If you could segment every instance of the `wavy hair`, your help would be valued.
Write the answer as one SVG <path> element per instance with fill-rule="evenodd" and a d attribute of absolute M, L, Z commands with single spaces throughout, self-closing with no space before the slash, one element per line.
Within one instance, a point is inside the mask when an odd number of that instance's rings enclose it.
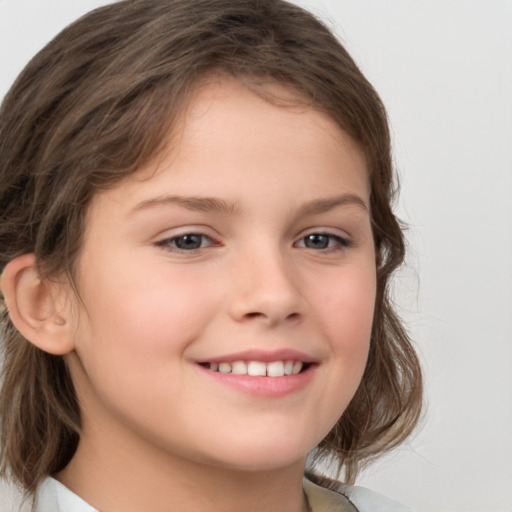
<path fill-rule="evenodd" d="M 44 277 L 66 272 L 72 281 L 82 238 L 86 208 L 97 191 L 113 186 L 156 157 L 198 83 L 212 74 L 223 73 L 233 77 L 265 97 L 264 85 L 275 81 L 295 90 L 309 105 L 328 114 L 356 143 L 365 154 L 371 187 L 371 215 L 377 258 L 377 293 L 369 359 L 360 386 L 344 414 L 315 451 L 315 460 L 333 459 L 349 483 L 353 482 L 361 466 L 405 439 L 418 421 L 421 409 L 422 381 L 418 358 L 390 299 L 389 278 L 404 259 L 404 237 L 392 208 L 396 190 L 386 112 L 377 93 L 330 30 L 310 13 L 284 0 L 125 0 L 94 10 L 65 29 L 31 60 L 7 94 L 0 109 L 0 270 L 14 257 L 33 252 Z M 42 479 L 63 469 L 74 455 L 80 435 L 80 412 L 73 383 L 63 358 L 42 352 L 21 336 L 3 309 L 0 320 L 3 349 L 3 384 L 0 396 L 1 438 L 1 471 L 20 483 L 29 494 L 35 491 Z"/>

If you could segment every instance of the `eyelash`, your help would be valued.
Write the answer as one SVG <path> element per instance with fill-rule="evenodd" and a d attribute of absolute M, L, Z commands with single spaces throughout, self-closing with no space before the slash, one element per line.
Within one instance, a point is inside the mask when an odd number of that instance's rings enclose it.
<path fill-rule="evenodd" d="M 174 237 L 168 238 L 158 241 L 155 245 L 162 248 L 173 251 L 184 253 L 193 253 L 205 248 L 214 245 L 218 245 L 209 236 L 202 233 L 197 233 L 192 232 L 186 233 Z M 185 249 L 176 245 L 180 241 L 187 240 L 185 239 L 195 237 L 202 239 L 199 247 L 195 247 L 191 249 Z M 205 240 L 209 241 L 208 245 L 202 245 Z"/>
<path fill-rule="evenodd" d="M 202 233 L 197 233 L 191 232 L 158 241 L 155 245 L 168 250 L 183 253 L 195 253 L 205 248 L 218 245 L 211 237 Z M 320 232 L 313 232 L 301 237 L 298 242 L 294 242 L 294 247 L 306 248 L 315 251 L 329 252 L 342 250 L 350 247 L 353 245 L 352 241 L 338 235 Z M 316 236 L 317 240 L 320 238 L 327 242 L 327 247 L 313 248 L 315 247 L 307 247 L 307 240 L 312 241 Z M 186 243 L 187 239 L 191 239 L 191 241 L 199 239 L 199 247 L 185 248 L 179 246 L 180 241 Z M 206 245 L 203 243 L 207 241 Z"/>
<path fill-rule="evenodd" d="M 308 249 L 321 251 L 326 252 L 337 251 L 345 249 L 350 247 L 353 245 L 352 241 L 339 235 L 335 235 L 331 233 L 319 232 L 312 232 L 300 238 L 300 240 L 293 245 L 296 247 L 303 247 Z M 328 247 L 315 248 L 306 246 L 306 240 L 316 238 L 322 238 L 327 240 Z M 300 245 L 298 244 L 304 241 L 304 245 Z"/>

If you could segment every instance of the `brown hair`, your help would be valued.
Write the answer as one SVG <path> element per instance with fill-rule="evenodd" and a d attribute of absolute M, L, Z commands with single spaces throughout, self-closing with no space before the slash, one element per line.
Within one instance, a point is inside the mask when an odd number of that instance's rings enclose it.
<path fill-rule="evenodd" d="M 404 236 L 391 208 L 395 190 L 386 112 L 377 94 L 330 31 L 311 14 L 283 0 L 125 0 L 93 11 L 64 30 L 29 63 L 4 99 L 0 112 L 0 270 L 14 257 L 34 251 L 42 275 L 49 276 L 65 271 L 71 279 L 83 232 L 85 211 L 94 193 L 119 182 L 155 157 L 198 81 L 212 73 L 229 74 L 257 91 L 260 84 L 276 81 L 296 89 L 312 106 L 327 113 L 360 146 L 366 157 L 371 185 L 371 211 L 377 258 L 377 295 L 369 359 L 360 387 L 345 413 L 314 453 L 317 458 L 333 457 L 349 482 L 353 481 L 361 465 L 405 439 L 418 421 L 421 407 L 422 380 L 418 360 L 409 339 L 390 302 L 388 280 L 404 258 Z M 0 315 L 4 351 L 3 386 L 0 397 L 1 435 L 1 468 L 32 493 L 43 478 L 62 469 L 72 458 L 80 436 L 80 412 L 71 379 L 63 359 L 40 351 L 16 332 L 5 309 Z"/>

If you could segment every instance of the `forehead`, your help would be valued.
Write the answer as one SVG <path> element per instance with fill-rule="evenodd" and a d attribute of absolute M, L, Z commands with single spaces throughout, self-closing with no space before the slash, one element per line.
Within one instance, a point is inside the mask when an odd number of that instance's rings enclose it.
<path fill-rule="evenodd" d="M 225 146 L 236 147 L 242 157 L 251 158 L 251 150 L 261 152 L 278 147 L 284 151 L 293 146 L 294 153 L 301 152 L 306 160 L 314 145 L 315 152 L 322 151 L 327 152 L 339 149 L 362 161 L 362 165 L 367 168 L 365 155 L 358 144 L 345 132 L 333 118 L 320 109 L 315 107 L 310 99 L 305 97 L 292 87 L 275 81 L 251 81 L 246 79 L 242 82 L 226 75 L 216 74 L 201 81 L 195 86 L 190 98 L 168 137 L 166 149 L 160 157 L 139 171 L 138 175 L 148 177 L 165 167 L 158 164 L 167 159 L 186 158 L 188 154 L 208 151 L 217 158 L 229 158 L 233 156 Z"/>
<path fill-rule="evenodd" d="M 320 195 L 326 197 L 331 188 L 333 197 L 342 186 L 343 192 L 354 193 L 366 198 L 369 194 L 368 176 L 365 158 L 361 150 L 330 116 L 311 106 L 309 102 L 290 87 L 275 83 L 249 87 L 232 78 L 214 77 L 197 86 L 166 142 L 165 149 L 154 160 L 121 183 L 118 196 L 132 203 L 138 200 L 140 195 L 151 194 L 156 197 L 160 192 L 189 195 L 216 196 L 235 202 L 240 198 L 258 199 L 255 190 L 295 187 L 304 201 L 313 200 Z"/>

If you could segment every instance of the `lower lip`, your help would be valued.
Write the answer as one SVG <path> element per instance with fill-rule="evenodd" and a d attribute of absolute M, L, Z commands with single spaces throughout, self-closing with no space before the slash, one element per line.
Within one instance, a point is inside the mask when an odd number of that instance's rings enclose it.
<path fill-rule="evenodd" d="M 223 385 L 234 388 L 244 393 L 252 396 L 268 398 L 279 398 L 299 392 L 306 387 L 313 377 L 317 365 L 311 364 L 308 368 L 296 375 L 292 375 L 280 377 L 271 377 L 228 374 L 212 371 L 200 365 L 197 367 L 202 371 L 210 378 Z"/>

